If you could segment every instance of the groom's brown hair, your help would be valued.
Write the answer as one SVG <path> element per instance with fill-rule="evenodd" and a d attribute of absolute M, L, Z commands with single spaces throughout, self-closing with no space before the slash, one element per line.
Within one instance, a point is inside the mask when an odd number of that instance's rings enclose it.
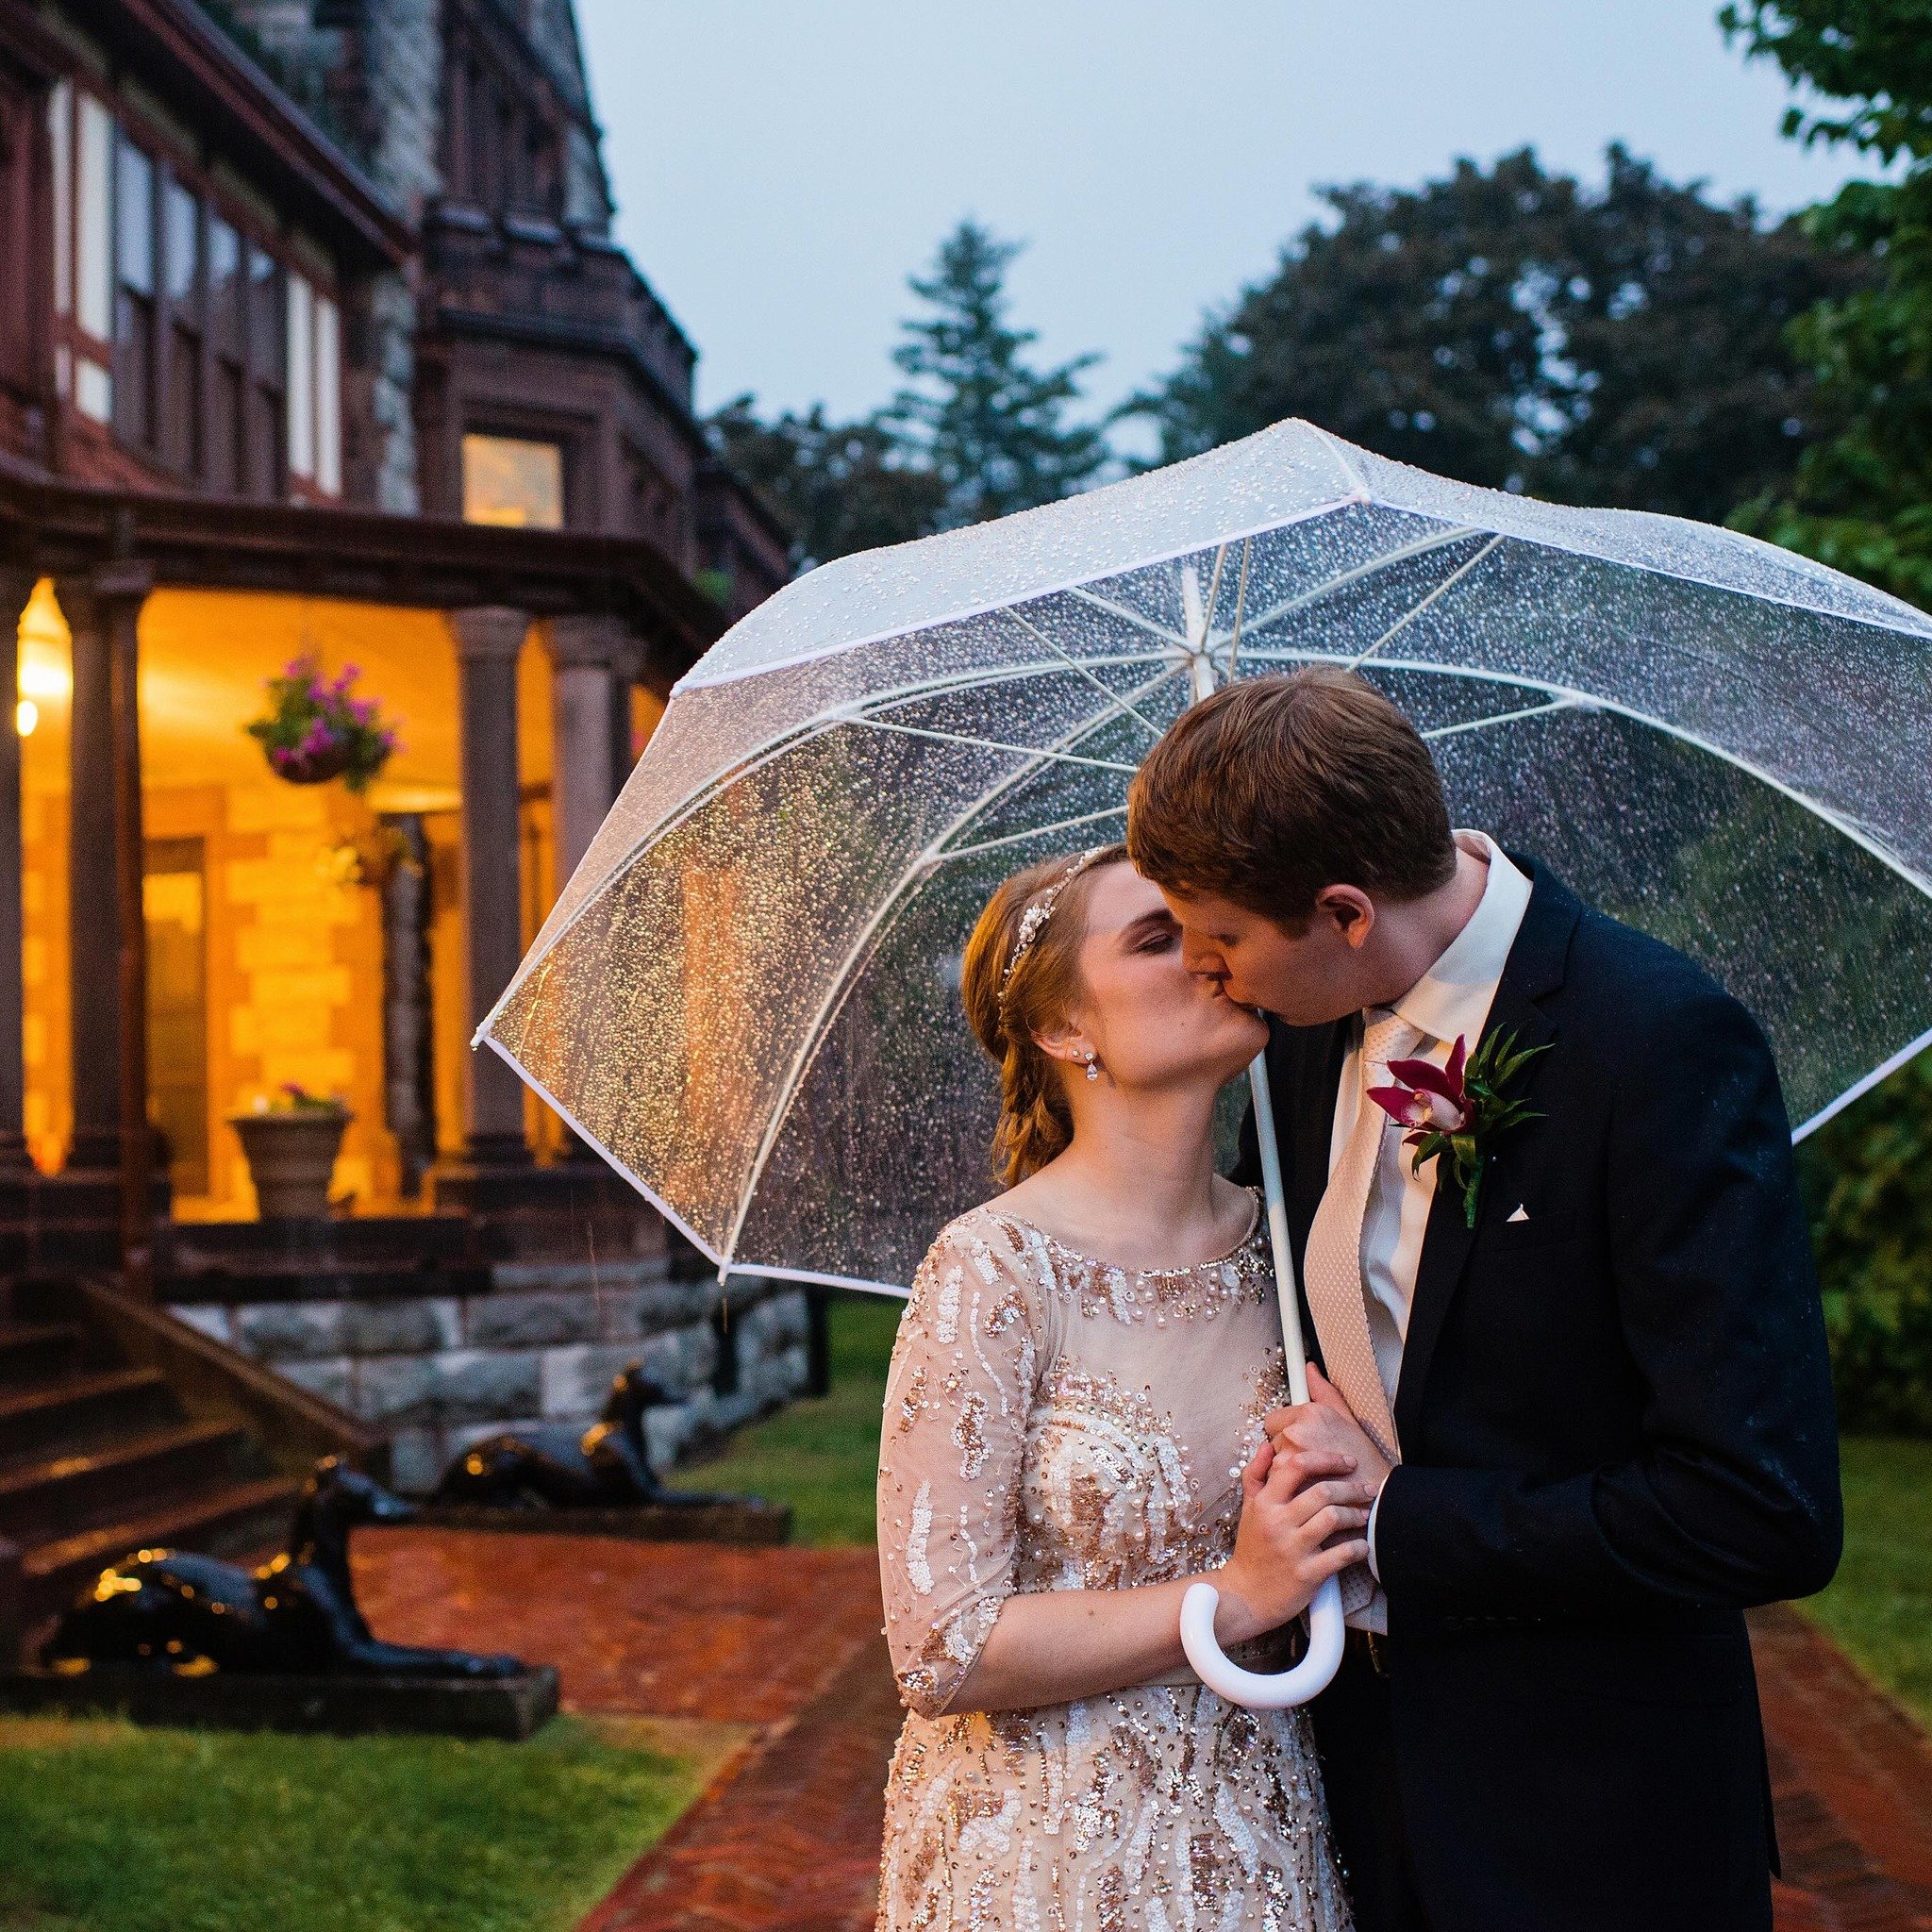
<path fill-rule="evenodd" d="M 1145 877 L 1183 894 L 1213 894 L 1293 928 L 1307 919 L 1324 887 L 1342 883 L 1398 903 L 1422 897 L 1446 883 L 1456 869 L 1455 844 L 1441 781 L 1425 743 L 1401 709 L 1364 679 L 1338 668 L 1320 666 L 1225 686 L 1184 713 L 1150 752 L 1130 787 L 1127 841 L 1130 858 Z"/>

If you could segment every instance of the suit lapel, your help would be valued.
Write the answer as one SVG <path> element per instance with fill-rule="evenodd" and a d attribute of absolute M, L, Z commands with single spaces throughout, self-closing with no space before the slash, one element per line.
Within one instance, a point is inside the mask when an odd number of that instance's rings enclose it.
<path fill-rule="evenodd" d="M 1532 876 L 1533 891 L 1484 1029 L 1484 1040 L 1498 1032 L 1514 1032 L 1521 1047 L 1548 1045 L 1556 1034 L 1555 1023 L 1538 1003 L 1561 985 L 1570 941 L 1582 912 L 1581 903 L 1549 874 L 1511 853 L 1512 860 Z M 1425 1382 L 1446 1316 L 1467 1265 L 1477 1229 L 1469 1227 L 1459 1190 L 1438 1183 L 1425 1232 L 1411 1304 L 1395 1405 L 1398 1440 L 1417 1441 Z M 1523 1092 L 1532 1096 L 1543 1061 L 1541 1058 L 1524 1070 Z M 1495 1208 L 1487 1188 L 1478 1198 L 1477 1228 Z"/>

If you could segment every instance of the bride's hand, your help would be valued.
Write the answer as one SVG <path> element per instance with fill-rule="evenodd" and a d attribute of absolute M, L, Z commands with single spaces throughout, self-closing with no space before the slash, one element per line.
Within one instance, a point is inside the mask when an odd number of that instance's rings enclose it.
<path fill-rule="evenodd" d="M 1368 1557 L 1365 1531 L 1374 1491 L 1358 1478 L 1353 1457 L 1326 1450 L 1278 1452 L 1266 1441 L 1242 1473 L 1242 1507 L 1233 1556 L 1211 1578 L 1221 1593 L 1215 1631 L 1224 1644 L 1240 1641 L 1281 1626 L 1307 1607 L 1324 1580 Z"/>

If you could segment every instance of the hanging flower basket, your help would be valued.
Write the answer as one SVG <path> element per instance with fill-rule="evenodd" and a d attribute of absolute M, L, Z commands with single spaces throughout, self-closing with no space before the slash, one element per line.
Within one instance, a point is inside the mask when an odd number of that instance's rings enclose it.
<path fill-rule="evenodd" d="M 341 777 L 351 791 L 361 792 L 380 773 L 398 743 L 394 726 L 382 723 L 375 701 L 353 694 L 358 669 L 348 665 L 332 680 L 325 681 L 317 659 L 310 654 L 293 659 L 279 675 L 268 680 L 269 712 L 244 727 L 263 747 L 270 767 L 278 777 L 294 784 L 322 784 Z"/>

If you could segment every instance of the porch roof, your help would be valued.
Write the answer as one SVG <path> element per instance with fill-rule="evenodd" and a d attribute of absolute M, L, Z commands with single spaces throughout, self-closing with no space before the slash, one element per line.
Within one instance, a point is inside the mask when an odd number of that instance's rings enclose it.
<path fill-rule="evenodd" d="M 441 609 L 505 605 L 541 617 L 587 613 L 619 615 L 649 648 L 645 681 L 667 688 L 725 628 L 725 613 L 693 586 L 669 556 L 647 539 L 586 532 L 507 527 L 374 511 L 107 489 L 28 475 L 0 467 L 0 558 L 46 576 L 73 574 L 113 562 L 136 562 L 150 570 L 155 587 L 248 591 Z"/>

